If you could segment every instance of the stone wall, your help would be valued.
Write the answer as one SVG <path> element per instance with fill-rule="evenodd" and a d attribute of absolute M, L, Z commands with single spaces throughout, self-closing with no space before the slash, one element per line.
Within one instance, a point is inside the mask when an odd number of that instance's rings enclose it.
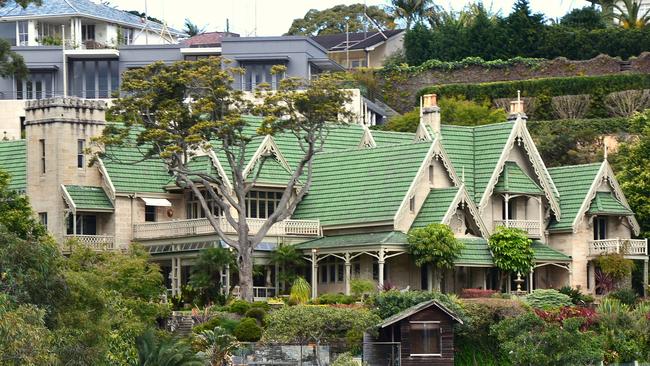
<path fill-rule="evenodd" d="M 562 57 L 542 62 L 541 64 L 532 66 L 521 63 L 509 67 L 497 68 L 490 68 L 483 66 L 470 66 L 455 70 L 432 69 L 404 75 L 377 73 L 378 81 L 384 100 L 393 108 L 401 113 L 411 110 L 416 104 L 416 96 L 419 90 L 428 86 L 444 84 L 465 83 L 476 83 L 532 79 L 554 77 L 591 76 L 614 74 L 623 72 L 634 73 L 650 73 L 650 52 L 644 52 L 639 57 L 624 61 L 617 57 L 612 57 L 605 55 L 600 55 L 592 59 L 573 61 Z"/>

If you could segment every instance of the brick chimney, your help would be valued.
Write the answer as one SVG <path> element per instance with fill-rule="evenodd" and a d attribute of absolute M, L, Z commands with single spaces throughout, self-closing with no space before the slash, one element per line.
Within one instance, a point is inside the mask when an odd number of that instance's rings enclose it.
<path fill-rule="evenodd" d="M 431 129 L 435 134 L 439 134 L 441 130 L 441 126 L 440 109 L 437 105 L 437 94 L 426 94 L 421 97 L 421 123 L 431 128 Z"/>

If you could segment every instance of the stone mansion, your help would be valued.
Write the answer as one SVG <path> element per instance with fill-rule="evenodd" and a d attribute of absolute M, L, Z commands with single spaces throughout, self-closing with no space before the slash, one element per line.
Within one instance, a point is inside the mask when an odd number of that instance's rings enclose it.
<path fill-rule="evenodd" d="M 442 125 L 434 94 L 425 97 L 420 124 L 415 134 L 371 130 L 363 125 L 330 125 L 322 151 L 315 156 L 312 188 L 290 218 L 273 226 L 255 253 L 255 262 L 265 269 L 254 280 L 254 296 L 259 299 L 277 296 L 279 289 L 278 268 L 269 262 L 270 253 L 279 245 L 295 245 L 309 259 L 305 274 L 312 286 L 313 296 L 328 292 L 349 293 L 351 279 L 369 279 L 401 289 L 432 289 L 431 271 L 417 267 L 407 252 L 406 233 L 412 228 L 438 223 L 448 224 L 465 246 L 453 270 L 445 271 L 440 288 L 447 292 L 459 292 L 465 288 L 496 288 L 500 276 L 486 242 L 497 226 L 523 228 L 532 240 L 536 261 L 532 272 L 523 279 L 522 289 L 553 288 L 570 285 L 592 294 L 597 290 L 595 258 L 598 254 L 622 251 L 630 258 L 642 260 L 647 281 L 648 265 L 647 239 L 632 239 L 640 229 L 607 160 L 594 164 L 546 168 L 527 129 L 522 103 L 514 102 L 507 122 L 473 127 Z M 161 160 L 141 160 L 137 147 L 110 147 L 119 159 L 101 160 L 89 167 L 86 151 L 92 137 L 99 135 L 106 124 L 103 101 L 57 97 L 26 102 L 25 138 L 0 142 L 0 167 L 11 174 L 11 188 L 25 193 L 42 221 L 65 250 L 67 239 L 74 238 L 97 250 L 120 250 L 137 241 L 147 248 L 155 262 L 159 263 L 172 293 L 177 293 L 187 280 L 196 255 L 204 248 L 222 245 L 195 196 L 177 185 Z M 252 137 L 249 166 L 265 154 L 268 158 L 247 200 L 250 231 L 255 232 L 277 205 L 283 188 L 302 153 L 290 136 L 281 135 Z M 227 177 L 220 156 L 209 151 L 190 162 L 197 168 Z M 222 219 L 222 231 L 234 235 L 234 229 Z M 252 126 L 260 122 L 259 117 L 243 116 Z M 515 289 L 514 274 L 507 290 Z"/>

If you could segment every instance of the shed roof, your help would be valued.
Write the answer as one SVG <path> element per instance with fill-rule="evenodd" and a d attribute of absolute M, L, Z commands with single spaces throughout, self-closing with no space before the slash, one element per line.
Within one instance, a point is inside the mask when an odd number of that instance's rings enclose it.
<path fill-rule="evenodd" d="M 417 313 L 430 307 L 434 306 L 445 313 L 453 320 L 463 325 L 463 321 L 452 311 L 442 304 L 436 300 L 432 299 L 415 305 L 396 314 L 386 319 L 381 323 L 379 324 L 379 328 L 383 328 L 393 324 L 411 316 Z"/>
<path fill-rule="evenodd" d="M 114 209 L 113 205 L 102 187 L 71 185 L 64 185 L 65 189 L 73 202 L 77 211 L 113 211 Z"/>

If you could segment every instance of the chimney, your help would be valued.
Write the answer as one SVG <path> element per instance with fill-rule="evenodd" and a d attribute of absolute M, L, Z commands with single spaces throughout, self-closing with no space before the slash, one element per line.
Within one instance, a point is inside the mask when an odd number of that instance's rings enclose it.
<path fill-rule="evenodd" d="M 437 94 L 426 94 L 421 97 L 421 118 L 420 122 L 426 126 L 430 127 L 435 134 L 439 134 L 441 130 L 441 126 L 440 109 L 437 105 Z"/>
<path fill-rule="evenodd" d="M 521 98 L 521 94 L 519 90 L 516 92 L 518 93 L 517 100 L 510 102 L 510 108 L 508 117 L 508 121 L 512 121 L 516 120 L 520 117 L 523 119 L 528 119 L 525 113 L 524 102 Z"/>

